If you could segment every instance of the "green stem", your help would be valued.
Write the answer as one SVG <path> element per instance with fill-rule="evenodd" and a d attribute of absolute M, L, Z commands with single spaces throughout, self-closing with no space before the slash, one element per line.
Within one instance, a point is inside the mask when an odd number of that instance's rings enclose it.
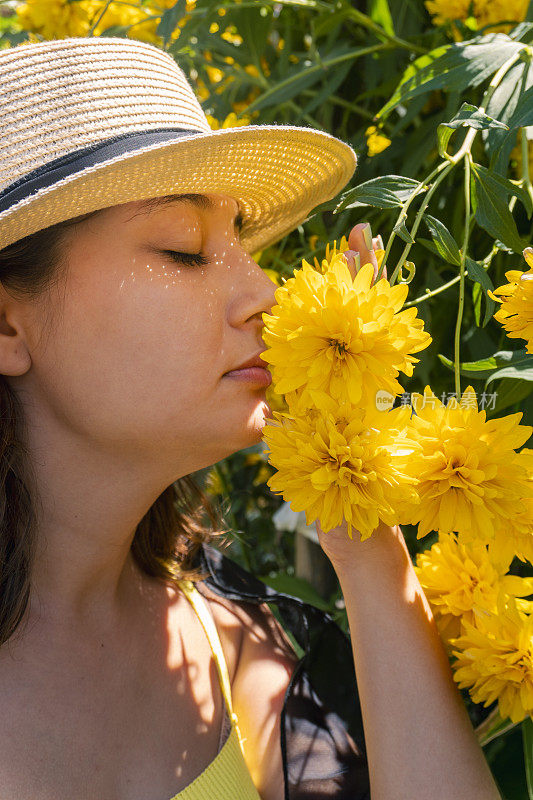
<path fill-rule="evenodd" d="M 532 718 L 528 717 L 522 721 L 522 731 L 526 777 L 528 792 L 528 796 L 530 800 L 533 800 L 533 723 Z"/>
<path fill-rule="evenodd" d="M 521 127 L 521 147 L 522 169 L 522 185 L 526 190 L 533 202 L 533 188 L 530 177 L 529 168 L 529 144 L 526 133 L 525 127 Z"/>
<path fill-rule="evenodd" d="M 443 167 L 442 161 L 432 172 L 421 181 L 417 185 L 404 203 L 394 226 L 395 227 L 407 217 L 407 212 L 411 204 L 420 192 L 428 188 L 427 184 L 436 176 Z M 396 236 L 396 232 L 392 231 L 389 237 L 380 269 L 379 269 L 376 281 L 380 279 L 385 265 L 391 249 L 392 244 Z"/>
<path fill-rule="evenodd" d="M 494 92 L 508 71 L 521 58 L 522 48 L 505 62 L 494 75 L 482 98 L 482 104 L 479 108 L 481 113 L 486 113 L 487 107 Z M 479 131 L 474 128 L 470 128 L 458 152 L 453 156 L 447 156 L 447 159 L 457 164 L 463 157 L 470 153 L 472 144 Z"/>
<path fill-rule="evenodd" d="M 425 54 L 429 52 L 427 49 L 414 44 L 388 33 L 368 16 L 355 8 L 351 8 L 347 10 L 347 17 L 351 19 L 371 31 L 376 35 L 394 44 L 398 47 L 420 54 Z"/>
<path fill-rule="evenodd" d="M 433 193 L 449 170 L 465 157 L 469 158 L 472 145 L 478 131 L 472 127 L 467 133 L 463 142 L 457 153 L 452 156 L 446 155 L 445 160 L 416 187 L 403 206 L 394 227 L 398 226 L 406 218 L 408 209 L 411 203 L 420 192 L 422 187 L 431 181 L 433 177 L 441 173 L 431 187 L 417 215 L 412 229 L 410 233 L 413 240 L 418 228 L 423 214 Z M 480 111 L 484 113 L 495 90 L 507 72 L 521 57 L 522 48 L 505 62 L 494 75 L 483 96 Z M 393 285 L 401 268 L 413 244 L 407 244 L 397 264 L 389 282 Z M 380 279 L 388 257 L 395 234 L 393 230 L 389 238 L 383 259 L 376 280 Z"/>
<path fill-rule="evenodd" d="M 328 97 L 328 102 L 345 108 L 352 111 L 358 115 L 366 118 L 370 121 L 374 121 L 374 114 L 362 106 L 344 99 L 335 95 Z M 304 90 L 300 93 L 304 96 L 312 97 L 316 96 L 317 92 L 312 90 Z"/>
<path fill-rule="evenodd" d="M 509 718 L 501 719 L 499 712 L 499 707 L 497 706 L 482 723 L 475 728 L 476 736 L 480 745 L 484 747 L 492 741 L 497 738 L 504 735 L 509 731 L 516 727 L 519 723 L 512 722 Z"/>
<path fill-rule="evenodd" d="M 107 1 L 103 9 L 87 33 L 87 37 L 92 37 L 95 29 L 98 25 L 105 14 L 112 0 L 107 0 Z"/>
<path fill-rule="evenodd" d="M 454 364 L 455 380 L 455 390 L 457 401 L 461 398 L 460 375 L 460 336 L 462 319 L 464 306 L 465 285 L 465 268 L 470 227 L 470 215 L 471 211 L 470 194 L 470 169 L 471 159 L 469 155 L 465 159 L 464 185 L 465 199 L 465 227 L 463 243 L 463 247 L 461 251 L 460 268 L 459 304 L 455 332 Z"/>
<path fill-rule="evenodd" d="M 404 303 L 402 307 L 403 308 L 419 304 L 444 291 L 451 286 L 457 283 L 461 279 L 459 274 L 452 279 L 434 290 L 426 289 L 425 294 L 418 297 L 410 301 Z"/>
<path fill-rule="evenodd" d="M 289 77 L 273 86 L 270 85 L 261 71 L 260 74 L 261 84 L 268 89 L 262 94 L 247 107 L 247 113 L 254 111 L 257 105 L 262 102 L 271 95 L 278 92 L 283 88 L 284 89 L 292 84 L 296 81 L 300 81 L 303 73 L 307 76 L 319 71 L 325 72 L 325 68 L 329 68 L 341 63 L 355 59 L 374 52 L 386 50 L 391 48 L 387 44 L 381 43 L 376 45 L 355 49 L 334 58 L 328 59 L 323 61 L 323 65 L 317 64 Z"/>
<path fill-rule="evenodd" d="M 443 160 L 437 169 L 440 173 L 427 193 L 421 206 L 416 215 L 410 234 L 414 240 L 424 213 L 431 198 L 438 186 L 455 165 Z M 389 282 L 391 286 L 395 284 L 398 275 L 402 266 L 406 260 L 412 246 L 411 242 L 406 244 Z"/>

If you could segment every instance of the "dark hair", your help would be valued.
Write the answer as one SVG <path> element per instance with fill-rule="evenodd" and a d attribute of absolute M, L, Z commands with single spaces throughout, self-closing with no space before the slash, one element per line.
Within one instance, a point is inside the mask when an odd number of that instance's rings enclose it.
<path fill-rule="evenodd" d="M 28 604 L 37 532 L 36 504 L 39 500 L 33 467 L 27 445 L 27 425 L 21 400 L 4 376 L 0 375 L 0 644 L 7 641 L 21 622 Z M 152 505 L 137 526 L 131 547 L 132 556 L 143 572 L 173 585 L 177 579 L 202 580 L 204 576 L 192 564 L 195 555 L 203 543 L 223 534 L 220 511 L 212 506 L 209 499 L 193 477 L 189 474 L 168 486 Z M 59 283 L 65 267 L 63 244 L 69 229 L 101 212 L 94 211 L 59 223 L 27 236 L 0 250 L 0 284 L 14 299 L 39 300 Z"/>

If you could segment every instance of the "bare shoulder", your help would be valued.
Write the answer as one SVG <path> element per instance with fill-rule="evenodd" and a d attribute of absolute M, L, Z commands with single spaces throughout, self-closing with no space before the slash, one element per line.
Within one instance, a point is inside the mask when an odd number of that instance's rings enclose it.
<path fill-rule="evenodd" d="M 220 597 L 202 583 L 201 591 L 209 600 L 217 626 L 220 632 L 223 647 L 235 660 L 231 667 L 228 659 L 234 708 L 238 717 L 246 761 L 255 784 L 263 800 L 282 800 L 284 796 L 282 761 L 280 738 L 280 717 L 288 685 L 298 659 L 287 636 L 267 604 L 237 603 Z"/>

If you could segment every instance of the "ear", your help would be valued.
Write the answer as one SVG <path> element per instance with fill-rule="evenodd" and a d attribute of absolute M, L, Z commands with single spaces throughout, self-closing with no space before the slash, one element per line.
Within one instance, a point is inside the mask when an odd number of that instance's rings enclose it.
<path fill-rule="evenodd" d="M 0 289 L 0 374 L 10 376 L 17 376 L 25 374 L 31 366 L 31 357 L 26 343 L 25 330 L 23 323 L 24 316 L 22 312 L 22 307 L 11 299 L 6 301 L 4 292 Z"/>

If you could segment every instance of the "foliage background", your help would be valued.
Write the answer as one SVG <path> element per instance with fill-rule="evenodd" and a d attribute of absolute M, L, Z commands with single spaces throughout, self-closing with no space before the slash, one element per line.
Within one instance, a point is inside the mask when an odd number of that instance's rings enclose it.
<path fill-rule="evenodd" d="M 369 0 L 365 3 L 324 0 L 241 1 L 195 0 L 112 1 L 96 0 L 1 0 L 0 5 L 0 47 L 67 36 L 128 36 L 158 44 L 174 57 L 192 84 L 213 127 L 261 123 L 303 125 L 326 131 L 351 144 L 359 156 L 358 169 L 343 194 L 365 182 L 388 175 L 421 180 L 440 162 L 437 126 L 452 119 L 465 101 L 479 107 L 491 75 L 491 49 L 486 47 L 484 77 L 467 69 L 470 55 L 462 50 L 465 70 L 438 69 L 416 95 L 401 99 L 388 114 L 375 118 L 395 92 L 405 70 L 421 56 L 453 42 L 475 42 L 499 29 L 533 43 L 531 25 L 512 30 L 521 20 L 533 20 L 528 4 L 510 1 L 505 8 L 513 24 L 479 27 L 487 23 L 486 14 L 468 13 L 468 2 L 437 2 L 442 15 L 435 21 L 421 0 Z M 346 616 L 337 582 L 311 531 L 293 531 L 275 515 L 283 504 L 265 485 L 271 473 L 262 444 L 237 453 L 197 476 L 219 503 L 229 528 L 227 553 L 270 585 L 325 608 L 347 632 Z M 480 216 L 470 232 L 470 256 L 490 269 L 490 281 L 467 279 L 460 338 L 461 362 L 478 362 L 501 351 L 514 351 L 521 359 L 520 369 L 498 379 L 494 362 L 486 371 L 462 372 L 480 396 L 492 375 L 489 391 L 497 392 L 496 407 L 487 409 L 487 417 L 523 411 L 523 423 L 533 425 L 533 357 L 526 357 L 522 341 L 510 340 L 492 316 L 494 309 L 485 288 L 505 284 L 505 270 L 524 268 L 512 225 L 506 217 L 510 192 L 501 191 L 491 198 L 494 214 L 493 227 L 482 226 Z M 408 292 L 434 341 L 422 352 L 413 377 L 402 381 L 406 392 L 421 392 L 428 383 L 437 396 L 454 391 L 454 341 L 459 292 L 458 265 L 444 255 L 443 240 L 421 225 L 409 255 L 417 266 Z M 358 222 L 367 220 L 386 242 L 411 184 L 392 179 L 393 198 L 385 203 L 383 191 L 350 196 L 346 209 L 335 212 L 338 201 L 315 210 L 307 221 L 283 240 L 254 257 L 276 282 L 291 275 L 304 259 L 320 258 L 328 242 L 338 241 Z M 513 725 L 506 734 L 486 744 L 484 750 L 505 799 L 528 798 L 520 728 Z M 528 170 L 530 142 L 509 139 L 498 162 L 493 160 L 498 132 L 486 130 L 473 141 L 473 160 L 514 181 L 532 196 Z M 428 211 L 461 243 L 464 236 L 463 174 L 453 169 L 432 198 Z M 510 194 L 517 235 L 524 246 L 531 241 L 531 208 Z M 490 115 L 505 121 L 506 105 L 518 82 L 515 72 L 493 99 Z M 434 543 L 432 535 L 417 541 L 415 530 L 405 525 L 404 532 L 412 556 Z M 389 277 L 406 244 L 399 231 L 387 258 Z M 488 714 L 464 697 L 475 724 Z M 530 567 L 518 561 L 513 564 L 515 574 L 532 574 Z M 533 82 L 531 69 L 520 88 L 525 93 Z M 459 143 L 470 127 L 453 132 Z M 446 21 L 446 11 L 461 18 L 454 23 Z M 489 1 L 475 4 L 486 12 Z M 438 289 L 456 278 L 446 290 Z"/>

